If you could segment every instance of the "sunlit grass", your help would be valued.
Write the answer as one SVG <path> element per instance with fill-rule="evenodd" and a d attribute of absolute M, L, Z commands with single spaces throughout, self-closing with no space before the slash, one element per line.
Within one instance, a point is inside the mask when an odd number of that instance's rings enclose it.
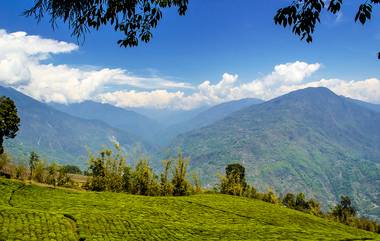
<path fill-rule="evenodd" d="M 22 184 L 18 182 L 0 179 L 0 239 L 9 240 L 77 240 L 81 238 L 87 240 L 259 240 L 273 240 L 277 239 L 286 240 L 347 240 L 368 238 L 380 240 L 380 236 L 375 234 L 356 229 L 290 209 L 256 200 L 215 194 L 208 194 L 185 197 L 150 197 L 113 193 L 84 192 Z"/>

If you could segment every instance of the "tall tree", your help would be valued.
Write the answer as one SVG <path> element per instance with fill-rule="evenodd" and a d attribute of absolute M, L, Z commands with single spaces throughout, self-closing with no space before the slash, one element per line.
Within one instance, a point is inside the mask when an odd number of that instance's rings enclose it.
<path fill-rule="evenodd" d="M 167 8 L 176 7 L 178 11 L 179 15 L 185 15 L 189 0 L 95 0 L 35 0 L 33 7 L 25 11 L 23 15 L 30 16 L 34 16 L 39 22 L 46 14 L 50 15 L 50 21 L 54 29 L 58 21 L 66 22 L 72 30 L 72 35 L 78 38 L 83 36 L 92 29 L 98 30 L 103 26 L 110 26 L 116 31 L 121 33 L 124 37 L 118 41 L 119 46 L 130 47 L 137 46 L 140 40 L 144 42 L 149 42 L 152 37 L 152 29 L 156 28 L 158 23 L 162 17 L 162 11 Z"/>
<path fill-rule="evenodd" d="M 0 97 L 0 154 L 3 154 L 4 152 L 3 144 L 4 138 L 15 138 L 18 131 L 19 130 L 20 118 L 18 117 L 17 110 L 15 103 L 9 98 L 4 96 Z"/>
<path fill-rule="evenodd" d="M 30 180 L 34 179 L 33 178 L 33 172 L 35 169 L 37 165 L 40 160 L 38 154 L 36 152 L 32 151 L 30 154 L 29 162 L 30 174 Z"/>

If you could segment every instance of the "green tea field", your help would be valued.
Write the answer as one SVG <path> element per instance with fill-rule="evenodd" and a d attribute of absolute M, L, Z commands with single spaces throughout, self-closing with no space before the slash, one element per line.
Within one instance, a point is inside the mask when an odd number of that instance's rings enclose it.
<path fill-rule="evenodd" d="M 0 178 L 0 240 L 380 240 L 380 235 L 360 230 L 293 210 L 252 199 L 222 195 L 210 194 L 197 195 L 186 197 L 149 197 L 105 192 L 101 193 L 49 188 L 32 185 L 26 185 L 20 182 Z"/>

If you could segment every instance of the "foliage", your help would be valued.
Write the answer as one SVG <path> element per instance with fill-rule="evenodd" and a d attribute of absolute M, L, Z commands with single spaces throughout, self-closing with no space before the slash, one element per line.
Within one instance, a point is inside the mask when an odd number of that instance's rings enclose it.
<path fill-rule="evenodd" d="M 0 153 L 0 171 L 7 165 L 11 162 L 11 160 L 9 154 L 5 152 L 4 151 L 1 155 Z"/>
<path fill-rule="evenodd" d="M 37 153 L 33 151 L 30 153 L 29 162 L 30 178 L 31 179 L 33 179 L 33 173 L 37 166 L 37 165 L 40 161 L 40 159 Z"/>
<path fill-rule="evenodd" d="M 33 170 L 34 171 L 33 174 L 32 179 L 34 179 L 38 182 L 43 183 L 46 181 L 46 176 L 47 178 L 45 167 L 45 162 L 41 160 L 39 160 L 36 164 Z"/>
<path fill-rule="evenodd" d="M 337 218 L 340 222 L 348 224 L 350 218 L 355 217 L 357 212 L 355 207 L 353 206 L 352 205 L 351 199 L 347 196 L 341 196 L 341 200 L 339 204 L 334 207 L 331 213 L 333 216 Z"/>
<path fill-rule="evenodd" d="M 187 179 L 187 172 L 189 161 L 183 158 L 182 153 L 179 153 L 178 156 L 176 165 L 174 170 L 172 182 L 173 186 L 173 195 L 176 196 L 180 196 L 189 195 L 191 191 L 191 186 Z"/>
<path fill-rule="evenodd" d="M 9 97 L 1 96 L 0 99 L 0 153 L 1 155 L 4 151 L 3 144 L 4 138 L 15 138 L 17 133 L 19 129 L 20 122 L 20 118 L 18 117 L 16 105 L 15 104 Z"/>
<path fill-rule="evenodd" d="M 286 28 L 287 25 L 292 26 L 292 32 L 297 35 L 300 36 L 301 40 L 305 39 L 310 44 L 313 40 L 312 36 L 315 30 L 316 25 L 320 22 L 320 16 L 323 10 L 331 13 L 336 14 L 341 11 L 343 0 L 332 0 L 327 2 L 323 0 L 301 0 L 299 1 L 293 1 L 289 6 L 279 9 L 276 14 L 274 18 L 275 24 L 281 25 Z M 361 4 L 360 4 L 357 12 L 355 16 L 355 22 L 359 21 L 363 26 L 367 21 L 371 19 L 372 14 L 373 6 L 380 4 L 380 0 L 368 0 Z M 379 54 L 379 60 L 380 58 L 380 52 Z"/>
<path fill-rule="evenodd" d="M 82 170 L 77 166 L 75 165 L 71 165 L 67 164 L 69 165 L 64 165 L 62 166 L 63 170 L 67 173 L 74 174 L 82 174 Z"/>
<path fill-rule="evenodd" d="M 72 35 L 79 38 L 92 29 L 98 30 L 103 26 L 108 26 L 114 28 L 114 30 L 124 35 L 124 38 L 118 41 L 119 46 L 130 47 L 137 46 L 140 40 L 144 42 L 149 42 L 152 37 L 152 29 L 156 28 L 158 23 L 162 17 L 162 11 L 167 8 L 177 7 L 179 15 L 184 15 L 187 9 L 188 0 L 148 0 L 122 1 L 118 0 L 108 1 L 97 0 L 87 1 L 76 0 L 72 1 L 60 0 L 35 0 L 34 6 L 23 13 L 27 16 L 33 16 L 39 21 L 43 18 L 45 14 L 49 14 L 51 23 L 53 27 L 60 21 L 67 23 L 73 30 Z"/>
<path fill-rule="evenodd" d="M 297 193 L 299 194 L 295 195 L 292 193 L 287 193 L 283 198 L 282 200 L 282 204 L 289 208 L 294 209 L 308 213 L 318 216 L 322 215 L 321 207 L 318 201 L 314 199 L 312 199 L 306 200 L 305 195 L 304 193 Z"/>
<path fill-rule="evenodd" d="M 156 196 L 160 195 L 164 196 L 173 195 L 178 196 L 189 195 L 194 190 L 187 178 L 188 160 L 185 160 L 179 153 L 173 172 L 172 178 L 170 181 L 171 160 L 167 160 L 163 161 L 163 172 L 158 176 L 149 164 L 148 160 L 139 158 L 139 159 L 134 169 L 126 163 L 126 157 L 118 145 L 115 145 L 116 153 L 114 156 L 112 149 L 103 149 L 96 158 L 89 150 L 89 173 L 91 176 L 87 185 L 90 190 L 97 191 L 111 191 L 118 192 L 123 191 L 128 193 L 141 195 Z"/>
<path fill-rule="evenodd" d="M 240 164 L 230 164 L 226 166 L 225 171 L 225 176 L 222 176 L 220 182 L 220 188 L 221 193 L 233 195 L 242 196 L 244 192 L 245 192 L 247 188 L 247 184 L 245 178 L 245 168 Z"/>
<path fill-rule="evenodd" d="M 356 206 L 361 210 L 361 214 L 379 216 L 378 199 L 376 194 L 379 190 L 380 170 L 378 163 L 380 156 L 380 117 L 379 113 L 372 112 L 355 104 L 325 88 L 309 88 L 290 93 L 268 102 L 258 105 L 254 105 L 237 112 L 218 122 L 200 129 L 191 131 L 179 136 L 173 143 L 173 149 L 179 146 L 184 150 L 184 154 L 196 161 L 191 164 L 192 168 L 198 171 L 205 185 L 210 184 L 221 183 L 215 176 L 210 174 L 222 169 L 233 160 L 244 160 L 247 182 L 254 183 L 257 190 L 261 192 L 273 186 L 278 194 L 289 192 L 298 193 L 306 190 L 321 203 L 321 208 L 327 210 L 329 203 L 337 196 L 343 193 L 351 196 Z M 336 169 L 340 171 L 341 175 L 337 175 Z M 331 185 L 326 185 L 327 180 Z M 349 131 L 355 128 L 355 132 Z M 358 184 L 353 187 L 352 183 Z"/>
<path fill-rule="evenodd" d="M 139 161 L 132 175 L 132 188 L 131 193 L 134 194 L 153 196 L 159 195 L 160 193 L 160 187 L 157 179 L 158 179 L 153 170 L 149 165 L 148 161 L 143 159 Z"/>
<path fill-rule="evenodd" d="M 278 199 L 275 193 L 270 189 L 271 190 L 267 190 L 269 191 L 263 195 L 262 200 L 266 202 L 274 204 L 278 203 Z"/>
<path fill-rule="evenodd" d="M 203 192 L 201 181 L 201 180 L 198 174 L 194 172 L 192 174 L 192 178 L 194 189 L 195 190 L 193 190 L 195 194 L 199 194 Z"/>
<path fill-rule="evenodd" d="M 91 190 L 100 191 L 115 191 L 119 192 L 123 190 L 123 174 L 126 160 L 120 146 L 116 142 L 114 145 L 116 152 L 115 154 L 111 149 L 105 149 L 101 150 L 98 156 L 96 157 L 89 151 L 89 165 L 90 175 L 92 175 L 89 185 Z"/>
<path fill-rule="evenodd" d="M 173 193 L 173 186 L 169 179 L 169 172 L 171 168 L 171 165 L 172 161 L 170 160 L 164 160 L 163 162 L 162 160 L 163 167 L 163 171 L 161 174 L 160 182 L 161 190 L 161 195 L 163 196 L 172 195 Z"/>
<path fill-rule="evenodd" d="M 380 240 L 379 235 L 367 232 L 314 216 L 257 200 L 238 197 L 214 194 L 209 194 L 179 197 L 155 197 L 137 196 L 120 193 L 71 191 L 66 189 L 54 189 L 32 185 L 25 185 L 19 182 L 0 178 L 0 238 L 7 240 L 220 240 L 328 240 Z M 9 206 L 9 199 L 12 195 L 11 201 Z"/>

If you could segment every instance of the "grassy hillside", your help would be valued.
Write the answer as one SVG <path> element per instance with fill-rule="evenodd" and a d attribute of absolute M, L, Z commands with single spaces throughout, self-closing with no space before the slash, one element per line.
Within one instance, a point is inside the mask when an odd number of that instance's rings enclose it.
<path fill-rule="evenodd" d="M 262 104 L 252 106 L 234 113 L 228 117 L 212 125 L 186 133 L 173 142 L 174 147 L 180 145 L 185 154 L 191 157 L 191 165 L 200 171 L 203 177 L 207 178 L 211 183 L 214 176 L 209 174 L 223 169 L 230 162 L 242 162 L 247 168 L 248 178 L 260 189 L 264 191 L 271 186 L 279 193 L 292 192 L 305 192 L 314 196 L 323 202 L 326 209 L 331 202 L 336 202 L 341 195 L 348 195 L 352 197 L 361 211 L 379 218 L 380 166 L 380 114 L 369 110 L 361 106 L 335 94 L 326 88 L 311 88 L 290 93 Z"/>
<path fill-rule="evenodd" d="M 278 240 L 380 240 L 380 236 L 375 234 L 360 230 L 293 210 L 251 199 L 222 195 L 200 195 L 185 197 L 157 197 L 135 196 L 125 194 L 88 192 L 50 188 L 24 184 L 17 182 L 0 178 L 0 240 Z"/>

